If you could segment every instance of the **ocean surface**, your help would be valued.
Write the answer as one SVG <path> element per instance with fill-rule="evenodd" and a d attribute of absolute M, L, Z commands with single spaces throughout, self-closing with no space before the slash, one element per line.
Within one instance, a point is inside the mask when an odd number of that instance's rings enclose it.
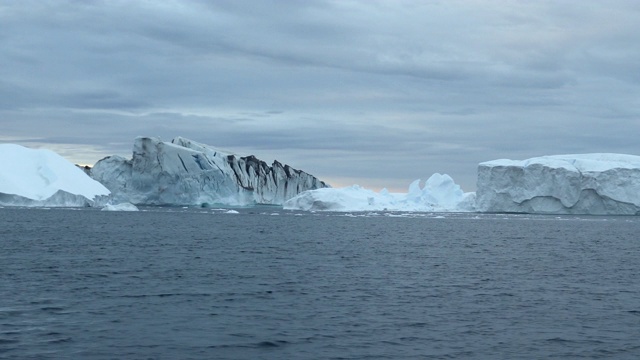
<path fill-rule="evenodd" d="M 143 208 L 141 212 L 106 212 L 93 209 L 30 209 L 0 208 L 0 359 L 544 359 L 640 359 L 640 217 L 557 216 L 400 213 L 298 213 L 265 206 L 228 213 L 226 209 Z"/>

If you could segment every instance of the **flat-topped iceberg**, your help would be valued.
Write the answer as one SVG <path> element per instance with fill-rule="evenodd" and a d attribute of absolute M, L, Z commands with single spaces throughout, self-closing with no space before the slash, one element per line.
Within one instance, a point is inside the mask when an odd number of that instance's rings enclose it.
<path fill-rule="evenodd" d="M 30 149 L 16 144 L 0 144 L 0 205 L 7 206 L 27 206 L 78 207 L 99 205 L 107 201 L 109 190 L 98 182 L 92 179 L 79 168 L 53 151 L 42 149 Z"/>
<path fill-rule="evenodd" d="M 271 166 L 253 156 L 239 157 L 226 151 L 179 137 L 175 138 L 170 142 L 164 142 L 157 138 L 145 137 L 137 137 L 134 142 L 132 159 L 128 160 L 119 156 L 111 156 L 98 161 L 90 172 L 92 177 L 106 186 L 113 194 L 114 202 L 128 202 L 139 205 L 211 205 L 215 204 L 232 205 L 270 204 L 281 205 L 287 200 L 306 190 L 322 188 L 328 185 L 309 174 L 274 161 Z"/>
<path fill-rule="evenodd" d="M 384 189 L 378 193 L 355 185 L 344 188 L 326 188 L 307 191 L 285 202 L 283 208 L 289 210 L 322 211 L 410 211 L 433 212 L 463 212 L 474 211 L 474 193 L 464 193 L 449 175 L 435 173 L 427 180 L 422 188 L 420 186 L 421 180 L 416 180 L 410 185 L 407 193 L 391 193 Z"/>
<path fill-rule="evenodd" d="M 504 159 L 480 163 L 478 169 L 476 205 L 478 211 L 487 212 L 539 213 L 548 214 L 640 215 L 640 156 L 596 153 L 591 154 L 542 156 L 521 161 Z"/>

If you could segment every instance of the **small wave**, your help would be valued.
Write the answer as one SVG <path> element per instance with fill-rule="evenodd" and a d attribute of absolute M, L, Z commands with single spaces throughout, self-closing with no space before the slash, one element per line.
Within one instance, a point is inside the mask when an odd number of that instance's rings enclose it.
<path fill-rule="evenodd" d="M 162 298 L 165 297 L 185 296 L 192 297 L 205 297 L 212 296 L 211 294 L 207 293 L 159 293 L 157 294 L 128 294 L 119 296 L 119 297 L 126 298 L 137 298 L 158 297 Z"/>
<path fill-rule="evenodd" d="M 546 339 L 546 341 L 551 342 L 573 342 L 575 341 L 559 337 L 556 337 L 552 338 Z"/>
<path fill-rule="evenodd" d="M 419 341 L 423 341 L 424 339 L 414 336 L 408 336 L 404 337 L 401 337 L 398 339 L 404 342 L 410 342 Z"/>
<path fill-rule="evenodd" d="M 21 341 L 14 339 L 4 339 L 0 338 L 0 345 L 4 345 L 13 344 L 19 343 Z"/>
<path fill-rule="evenodd" d="M 274 341 L 262 341 L 257 343 L 241 344 L 230 344 L 214 345 L 208 347 L 212 349 L 237 348 L 275 348 L 279 347 L 284 346 L 290 342 L 283 340 L 276 340 Z"/>
<path fill-rule="evenodd" d="M 85 273 L 81 275 L 86 278 L 108 278 L 109 276 L 108 274 L 94 273 Z"/>
<path fill-rule="evenodd" d="M 379 342 L 381 343 L 380 344 L 396 346 L 399 346 L 403 344 L 395 341 L 387 340 L 383 340 Z"/>
<path fill-rule="evenodd" d="M 41 309 L 42 311 L 53 312 L 57 312 L 64 311 L 65 309 L 61 307 L 49 306 L 45 307 L 42 307 Z"/>
<path fill-rule="evenodd" d="M 7 318 L 21 314 L 23 311 L 19 309 L 11 308 L 0 308 L 0 319 L 3 318 Z"/>
<path fill-rule="evenodd" d="M 264 341 L 257 344 L 258 347 L 279 347 L 284 345 L 288 343 L 288 342 L 283 340 L 279 340 L 274 342 L 270 341 Z"/>
<path fill-rule="evenodd" d="M 71 337 L 65 337 L 63 338 L 47 340 L 46 343 L 51 344 L 55 344 L 71 342 L 73 341 Z"/>
<path fill-rule="evenodd" d="M 38 300 L 33 300 L 29 302 L 29 304 L 36 305 L 41 305 L 52 304 L 56 302 L 56 300 L 52 299 L 36 299 Z"/>
<path fill-rule="evenodd" d="M 416 322 L 408 324 L 409 327 L 424 327 L 428 326 L 428 323 L 424 322 Z"/>

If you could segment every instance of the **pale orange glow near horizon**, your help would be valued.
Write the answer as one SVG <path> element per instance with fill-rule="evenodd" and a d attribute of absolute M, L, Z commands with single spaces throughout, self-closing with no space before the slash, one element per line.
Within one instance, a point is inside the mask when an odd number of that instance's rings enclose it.
<path fill-rule="evenodd" d="M 379 179 L 352 178 L 344 177 L 328 177 L 320 179 L 334 188 L 342 188 L 357 185 L 376 192 L 380 192 L 385 187 L 389 192 L 400 193 L 406 193 L 410 183 L 402 184 L 398 178 L 397 183 L 387 183 L 387 180 Z"/>

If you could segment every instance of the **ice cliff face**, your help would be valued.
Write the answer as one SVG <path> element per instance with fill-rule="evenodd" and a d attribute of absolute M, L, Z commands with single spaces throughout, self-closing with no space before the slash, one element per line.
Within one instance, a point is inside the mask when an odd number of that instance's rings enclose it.
<path fill-rule="evenodd" d="M 612 154 L 582 154 L 580 155 L 561 155 L 538 157 L 523 161 L 505 160 L 498 160 L 480 163 L 478 169 L 476 207 L 478 211 L 488 212 L 545 213 L 549 214 L 640 215 L 640 156 Z"/>
<path fill-rule="evenodd" d="M 112 156 L 98 161 L 91 170 L 91 176 L 111 190 L 115 201 L 152 205 L 192 205 L 215 204 L 238 205 L 261 204 L 281 204 L 303 191 L 327 187 L 325 183 L 311 175 L 275 161 L 271 166 L 253 156 L 241 157 L 186 139 L 178 137 L 169 142 L 164 142 L 156 138 L 140 137 L 135 139 L 132 159 L 128 160 L 118 156 Z"/>

